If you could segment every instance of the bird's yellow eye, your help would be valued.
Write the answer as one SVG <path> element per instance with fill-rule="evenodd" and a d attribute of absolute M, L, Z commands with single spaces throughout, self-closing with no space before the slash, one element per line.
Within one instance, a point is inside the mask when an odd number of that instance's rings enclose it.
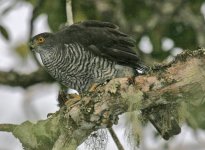
<path fill-rule="evenodd" d="M 40 44 L 44 43 L 45 39 L 46 38 L 40 37 L 37 38 L 37 43 Z"/>

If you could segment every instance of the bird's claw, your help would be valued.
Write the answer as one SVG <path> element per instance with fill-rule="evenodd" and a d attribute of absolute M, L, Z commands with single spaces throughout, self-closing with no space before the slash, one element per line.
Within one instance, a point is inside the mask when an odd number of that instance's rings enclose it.
<path fill-rule="evenodd" d="M 89 92 L 94 92 L 98 86 L 100 84 L 95 83 L 93 84 L 92 85 L 89 90 Z"/>
<path fill-rule="evenodd" d="M 67 97 L 67 102 L 66 100 L 65 105 L 69 107 L 73 107 L 75 104 L 81 100 L 81 96 L 77 94 L 68 94 Z"/>

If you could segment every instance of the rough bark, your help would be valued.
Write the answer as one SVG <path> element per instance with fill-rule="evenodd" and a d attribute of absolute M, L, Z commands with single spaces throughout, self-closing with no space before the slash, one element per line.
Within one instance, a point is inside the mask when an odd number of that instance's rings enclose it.
<path fill-rule="evenodd" d="M 185 52 L 181 54 L 171 63 L 152 67 L 151 71 L 145 75 L 138 76 L 133 79 L 123 78 L 113 79 L 105 85 L 98 87 L 95 92 L 89 93 L 85 93 L 80 100 L 72 104 L 61 107 L 61 109 L 45 120 L 41 120 L 36 123 L 32 123 L 28 121 L 16 126 L 7 124 L 8 125 L 0 125 L 0 131 L 12 132 L 14 136 L 20 140 L 24 148 L 30 150 L 34 149 L 73 150 L 80 144 L 94 131 L 100 128 L 106 128 L 118 123 L 118 116 L 129 111 L 141 111 L 143 120 L 150 120 L 150 116 L 154 116 L 156 115 L 160 116 L 163 121 L 161 122 L 162 128 L 165 132 L 169 128 L 169 124 L 174 118 L 180 125 L 186 118 L 186 112 L 190 110 L 183 106 L 187 104 L 193 104 L 194 106 L 198 106 L 202 104 L 205 96 L 205 49 L 200 49 L 200 50 Z"/>

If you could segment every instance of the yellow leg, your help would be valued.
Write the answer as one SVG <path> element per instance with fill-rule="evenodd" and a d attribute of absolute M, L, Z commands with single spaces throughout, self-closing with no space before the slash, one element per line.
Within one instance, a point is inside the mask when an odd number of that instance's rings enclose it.
<path fill-rule="evenodd" d="M 89 92 L 94 92 L 95 91 L 99 84 L 95 83 L 93 85 L 92 83 L 91 89 L 90 87 Z"/>
<path fill-rule="evenodd" d="M 65 103 L 66 106 L 71 107 L 81 100 L 81 96 L 77 94 L 68 94 L 67 97 L 67 101 Z"/>

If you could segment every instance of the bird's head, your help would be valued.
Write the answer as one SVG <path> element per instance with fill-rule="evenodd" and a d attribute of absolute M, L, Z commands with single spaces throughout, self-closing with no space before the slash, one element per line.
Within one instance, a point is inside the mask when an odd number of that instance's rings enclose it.
<path fill-rule="evenodd" d="M 55 36 L 51 33 L 43 33 L 39 34 L 35 36 L 30 40 L 29 45 L 29 46 L 32 52 L 33 51 L 39 53 L 47 53 L 47 52 L 52 50 L 54 46 L 55 40 Z"/>

